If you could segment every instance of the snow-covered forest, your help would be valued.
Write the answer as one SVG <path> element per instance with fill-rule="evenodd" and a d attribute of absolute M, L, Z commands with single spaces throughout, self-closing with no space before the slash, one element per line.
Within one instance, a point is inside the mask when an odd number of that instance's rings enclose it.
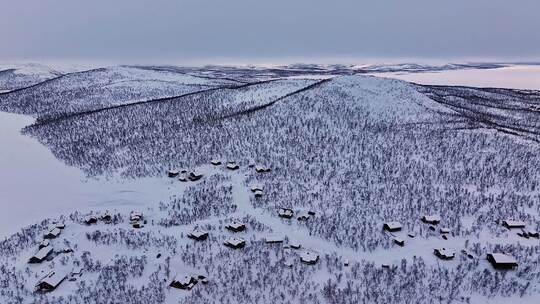
<path fill-rule="evenodd" d="M 38 141 L 68 166 L 80 168 L 89 178 L 131 180 L 156 177 L 167 181 L 173 193 L 168 198 L 115 209 L 103 206 L 45 218 L 0 241 L 0 303 L 411 303 L 532 303 L 540 297 L 540 184 L 540 95 L 539 91 L 422 85 L 364 75 L 370 71 L 424 70 L 425 66 L 326 67 L 300 66 L 266 69 L 219 67 L 192 68 L 140 66 L 121 66 L 65 72 L 15 74 L 16 69 L 0 72 L 0 111 L 30 115 L 36 120 L 21 131 Z M 437 257 L 434 250 L 444 248 L 456 253 L 449 258 Z M 488 260 L 488 254 L 502 254 L 506 262 Z"/>

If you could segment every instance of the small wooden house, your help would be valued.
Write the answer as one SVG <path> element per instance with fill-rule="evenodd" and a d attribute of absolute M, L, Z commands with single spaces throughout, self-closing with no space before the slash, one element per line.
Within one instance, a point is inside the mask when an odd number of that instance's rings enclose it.
<path fill-rule="evenodd" d="M 439 224 L 441 220 L 439 216 L 437 215 L 425 215 L 421 218 L 422 222 L 423 222 L 427 224 L 435 225 Z"/>
<path fill-rule="evenodd" d="M 38 250 L 38 252 L 31 257 L 28 262 L 31 263 L 40 263 L 44 261 L 53 251 L 53 250 L 52 246 L 47 246 L 42 248 Z"/>
<path fill-rule="evenodd" d="M 239 165 L 234 162 L 229 162 L 226 166 L 227 169 L 231 170 L 235 170 L 239 169 Z"/>
<path fill-rule="evenodd" d="M 294 211 L 292 209 L 286 208 L 280 208 L 278 211 L 278 216 L 282 218 L 286 218 L 289 219 L 293 217 L 294 215 Z"/>
<path fill-rule="evenodd" d="M 300 242 L 299 242 L 295 240 L 289 240 L 288 244 L 290 248 L 295 249 L 300 249 L 301 247 L 301 246 Z"/>
<path fill-rule="evenodd" d="M 255 191 L 254 194 L 255 197 L 262 197 L 263 193 L 263 191 L 261 190 L 257 190 L 259 191 Z"/>
<path fill-rule="evenodd" d="M 442 234 L 448 234 L 452 231 L 448 228 L 444 227 L 442 228 L 440 228 L 439 232 Z"/>
<path fill-rule="evenodd" d="M 196 229 L 194 230 L 188 234 L 188 237 L 195 240 L 200 241 L 205 240 L 207 239 L 209 234 L 208 232 Z"/>
<path fill-rule="evenodd" d="M 211 159 L 211 164 L 215 166 L 218 166 L 222 164 L 222 162 L 220 160 L 214 159 L 212 161 Z"/>
<path fill-rule="evenodd" d="M 139 221 L 143 220 L 143 214 L 140 212 L 132 211 L 130 214 L 130 221 Z"/>
<path fill-rule="evenodd" d="M 518 265 L 517 260 L 513 257 L 509 255 L 500 253 L 489 253 L 491 254 L 487 254 L 487 260 L 491 263 L 494 268 L 499 269 L 512 269 L 519 266 Z"/>
<path fill-rule="evenodd" d="M 268 236 L 265 238 L 265 242 L 268 244 L 283 243 L 284 239 L 282 236 L 278 236 L 272 235 L 273 236 Z"/>
<path fill-rule="evenodd" d="M 190 172 L 188 177 L 190 181 L 195 181 L 200 180 L 203 176 L 204 175 L 198 172 L 194 171 L 192 172 Z"/>
<path fill-rule="evenodd" d="M 451 249 L 441 248 L 437 248 L 435 249 L 434 250 L 434 254 L 441 259 L 445 260 L 449 260 L 454 258 L 455 256 L 455 251 Z"/>
<path fill-rule="evenodd" d="M 84 223 L 88 225 L 94 224 L 97 223 L 97 217 L 95 216 L 90 215 L 90 216 L 85 217 L 84 219 Z"/>
<path fill-rule="evenodd" d="M 384 223 L 383 228 L 383 229 L 387 231 L 392 232 L 400 231 L 402 228 L 401 224 L 398 222 L 397 222 L 393 221 L 395 222 L 388 222 Z"/>
<path fill-rule="evenodd" d="M 303 263 L 312 265 L 317 263 L 319 259 L 319 255 L 314 252 L 309 251 L 305 251 L 300 254 L 300 259 Z"/>
<path fill-rule="evenodd" d="M 245 224 L 235 221 L 233 221 L 225 226 L 225 228 L 234 232 L 239 232 L 245 230 L 246 227 Z"/>
<path fill-rule="evenodd" d="M 520 228 L 525 228 L 526 224 L 522 221 L 512 220 L 503 220 L 502 223 L 503 226 L 509 229 Z"/>
<path fill-rule="evenodd" d="M 393 241 L 395 244 L 401 247 L 405 246 L 405 241 L 403 239 L 399 238 L 394 238 Z"/>
<path fill-rule="evenodd" d="M 302 212 L 302 213 L 298 215 L 297 220 L 302 221 L 307 221 L 309 220 L 311 216 L 306 212 Z"/>
<path fill-rule="evenodd" d="M 263 191 L 263 187 L 256 185 L 255 185 L 251 187 L 251 192 L 256 193 L 254 192 L 260 191 L 262 192 Z"/>
<path fill-rule="evenodd" d="M 42 240 L 42 243 L 41 241 L 38 248 L 41 249 L 50 245 L 50 243 L 49 239 L 46 239 Z"/>
<path fill-rule="evenodd" d="M 189 275 L 182 275 L 184 276 L 175 277 L 177 278 L 173 279 L 169 286 L 174 288 L 186 290 L 191 290 L 198 282 L 197 278 L 193 276 Z"/>
<path fill-rule="evenodd" d="M 179 175 L 180 171 L 176 169 L 170 169 L 172 170 L 168 170 L 168 177 L 175 177 Z"/>
<path fill-rule="evenodd" d="M 230 247 L 234 249 L 237 249 L 245 247 L 245 240 L 241 238 L 235 237 L 229 237 L 224 243 L 225 246 Z"/>
<path fill-rule="evenodd" d="M 41 291 L 51 291 L 57 288 L 60 284 L 62 282 L 66 279 L 66 274 L 60 272 L 52 271 L 38 282 L 35 287 L 36 290 Z"/>
<path fill-rule="evenodd" d="M 45 234 L 44 235 L 44 239 L 53 239 L 59 236 L 61 232 L 62 231 L 58 228 L 54 227 Z"/>
<path fill-rule="evenodd" d="M 271 170 L 271 169 L 264 166 L 258 165 L 254 167 L 256 168 L 255 169 L 257 173 L 263 173 L 270 172 Z"/>

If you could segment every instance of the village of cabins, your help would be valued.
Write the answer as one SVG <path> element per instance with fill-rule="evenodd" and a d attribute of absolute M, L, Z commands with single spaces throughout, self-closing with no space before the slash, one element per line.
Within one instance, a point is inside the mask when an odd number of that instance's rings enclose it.
<path fill-rule="evenodd" d="M 28 263 L 34 264 L 52 260 L 58 255 L 74 251 L 68 247 L 57 248 L 53 241 L 58 238 L 63 230 L 69 229 L 64 222 L 55 222 L 44 235 L 36 253 L 28 259 Z M 75 264 L 71 272 L 51 271 L 36 282 L 34 290 L 38 292 L 49 292 L 55 290 L 64 280 L 75 281 L 83 275 L 83 267 Z M 515 269 L 518 265 L 518 261 L 512 256 L 503 252 L 495 252 L 489 253 L 484 257 L 477 257 L 463 249 L 460 253 L 471 259 L 486 259 L 495 269 L 505 271 Z M 246 245 L 246 240 L 238 234 L 248 229 L 247 224 L 239 220 L 234 220 L 223 227 L 232 234 L 222 244 L 232 249 L 243 249 Z M 394 221 L 388 221 L 382 225 L 381 233 L 386 234 L 396 246 L 406 246 L 406 238 L 415 238 L 415 233 L 403 231 L 401 223 Z M 209 280 L 204 274 L 198 274 L 187 273 L 175 275 L 169 282 L 169 286 L 177 289 L 190 290 L 199 283 L 206 284 Z M 419 220 L 429 227 L 434 233 L 438 233 L 443 240 L 447 240 L 449 235 L 452 235 L 452 228 L 441 226 L 442 219 L 440 215 L 423 215 Z M 524 238 L 539 238 L 539 232 L 527 230 L 525 222 L 518 220 L 506 219 L 500 220 L 500 224 L 511 231 L 516 231 L 517 235 Z M 295 212 L 292 208 L 282 207 L 276 211 L 278 217 L 285 221 L 295 219 L 299 221 L 306 221 L 317 214 L 313 211 Z M 168 178 L 177 178 L 180 182 L 197 181 L 205 177 L 201 172 L 193 171 L 172 169 L 167 171 Z M 286 243 L 282 246 L 287 249 L 301 250 L 302 246 L 300 242 L 282 237 L 272 236 L 264 238 L 267 244 Z M 114 222 L 113 214 L 105 213 L 100 215 L 87 215 L 80 224 L 85 225 L 93 225 L 102 222 L 109 223 Z M 301 262 L 306 265 L 315 265 L 319 260 L 319 253 L 307 249 L 299 252 L 298 257 Z M 129 223 L 133 229 L 142 229 L 147 223 L 142 212 L 132 211 L 129 215 Z M 432 249 L 435 256 L 442 260 L 452 260 L 456 255 L 456 248 L 437 247 Z M 187 235 L 191 240 L 203 242 L 208 240 L 209 232 L 196 227 Z M 255 197 L 261 197 L 263 193 L 263 187 L 255 185 L 249 189 Z M 248 168 L 254 168 L 257 173 L 270 172 L 271 169 L 264 166 L 249 164 Z M 237 170 L 241 167 L 235 161 L 229 161 L 224 167 L 229 170 Z M 213 159 L 210 163 L 214 166 L 221 166 L 223 162 Z M 284 262 L 284 267 L 292 267 L 293 263 L 289 260 Z M 385 263 L 380 266 L 387 269 L 392 265 Z M 344 260 L 343 265 L 348 266 L 350 261 Z M 161 254 L 156 257 L 160 258 Z"/>

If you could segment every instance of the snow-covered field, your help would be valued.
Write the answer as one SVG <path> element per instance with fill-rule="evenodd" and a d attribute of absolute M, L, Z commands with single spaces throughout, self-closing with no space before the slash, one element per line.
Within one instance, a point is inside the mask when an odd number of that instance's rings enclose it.
<path fill-rule="evenodd" d="M 34 86 L 0 94 L 0 110 L 28 115 L 0 112 L 0 240 L 0 303 L 13 303 L 461 303 L 533 303 L 540 297 L 539 239 L 533 233 L 539 230 L 540 122 L 540 93 L 535 91 L 412 85 L 404 81 L 349 74 L 354 69 L 341 67 L 296 66 L 279 69 L 148 67 L 110 67 L 72 73 Z M 66 224 L 46 247 L 54 250 L 42 263 L 27 263 L 37 251 L 45 233 L 60 223 Z M 487 253 L 504 253 L 516 259 L 518 268 L 497 271 L 486 259 Z M 65 278 L 54 291 L 34 292 L 34 285 L 52 271 Z M 180 290 L 168 285 L 189 275 L 199 282 L 190 290 Z M 503 220 L 521 220 L 528 234 L 501 226 Z M 430 67 L 408 66 L 370 67 L 377 70 L 426 69 Z M 207 240 L 195 241 L 187 236 L 194 230 L 208 232 Z M 235 237 L 245 241 L 244 248 L 234 249 L 223 245 Z M 447 260 L 438 258 L 433 250 L 445 248 L 456 255 Z M 423 215 L 440 215 L 440 224 L 426 224 L 420 220 Z M 383 231 L 383 223 L 400 222 L 401 231 Z M 244 231 L 234 232 L 225 227 L 235 222 L 245 224 Z M 279 217 L 280 207 L 292 210 L 292 218 Z M 133 211 L 142 213 L 142 220 L 129 220 Z M 202 178 L 189 180 L 189 172 L 202 173 Z M 227 169 L 229 160 L 237 163 L 238 170 Z M 169 178 L 170 169 L 187 170 Z M 80 267 L 82 275 L 71 274 Z M 222 161 L 212 166 L 211 159 Z"/>
<path fill-rule="evenodd" d="M 416 83 L 428 85 L 453 85 L 477 87 L 506 88 L 540 90 L 540 65 L 510 65 L 504 67 L 492 69 L 467 69 L 434 71 L 412 72 L 406 72 L 372 73 L 372 75 L 399 79 Z"/>

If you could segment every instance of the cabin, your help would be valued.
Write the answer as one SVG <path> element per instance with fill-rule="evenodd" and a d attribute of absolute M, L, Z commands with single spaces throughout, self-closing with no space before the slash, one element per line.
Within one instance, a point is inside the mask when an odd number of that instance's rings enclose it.
<path fill-rule="evenodd" d="M 503 220 L 502 223 L 502 225 L 508 229 L 521 228 L 525 228 L 526 224 L 522 221 L 512 220 Z"/>
<path fill-rule="evenodd" d="M 298 241 L 294 240 L 289 240 L 288 244 L 290 248 L 296 249 L 300 249 L 301 248 L 301 244 Z"/>
<path fill-rule="evenodd" d="M 255 192 L 254 193 L 258 191 L 262 191 L 261 192 L 263 191 L 263 187 L 256 185 L 255 185 L 251 187 L 251 192 Z"/>
<path fill-rule="evenodd" d="M 42 248 L 38 250 L 38 252 L 31 257 L 28 262 L 31 263 L 40 263 L 44 261 L 53 251 L 53 250 L 52 246 L 47 246 Z"/>
<path fill-rule="evenodd" d="M 301 213 L 297 218 L 297 220 L 301 221 L 305 221 L 309 220 L 311 216 L 307 213 Z"/>
<path fill-rule="evenodd" d="M 435 249 L 434 250 L 434 254 L 439 258 L 443 260 L 449 260 L 454 258 L 455 256 L 455 251 L 451 249 L 441 248 L 437 248 Z"/>
<path fill-rule="evenodd" d="M 220 160 L 214 159 L 212 161 L 211 159 L 211 164 L 215 166 L 218 166 L 222 164 L 222 162 Z"/>
<path fill-rule="evenodd" d="M 309 251 L 305 251 L 300 254 L 300 259 L 303 263 L 312 265 L 317 263 L 319 259 L 319 255 L 313 252 Z"/>
<path fill-rule="evenodd" d="M 265 242 L 268 244 L 283 243 L 284 239 L 283 237 L 277 236 L 268 236 L 265 238 Z"/>
<path fill-rule="evenodd" d="M 241 238 L 235 237 L 229 237 L 224 243 L 225 246 L 235 249 L 243 248 L 245 245 L 245 240 Z"/>
<path fill-rule="evenodd" d="M 256 167 L 255 165 L 255 169 L 257 173 L 264 173 L 269 172 L 272 170 L 268 168 L 260 165 L 257 165 Z"/>
<path fill-rule="evenodd" d="M 65 229 L 65 223 L 61 223 L 57 222 L 59 223 L 55 223 L 55 227 L 59 229 Z"/>
<path fill-rule="evenodd" d="M 487 254 L 487 260 L 491 263 L 494 268 L 499 269 L 512 269 L 519 266 L 515 258 L 509 255 L 504 254 L 500 253 L 489 253 L 491 254 Z"/>
<path fill-rule="evenodd" d="M 226 225 L 225 228 L 234 232 L 239 232 L 245 230 L 246 227 L 245 224 L 235 221 L 234 221 L 229 224 Z"/>
<path fill-rule="evenodd" d="M 89 225 L 97 223 L 97 217 L 93 216 L 88 216 L 84 218 L 84 223 L 88 225 Z"/>
<path fill-rule="evenodd" d="M 190 181 L 195 181 L 200 180 L 203 176 L 203 174 L 193 171 L 194 172 L 190 172 L 188 177 Z"/>
<path fill-rule="evenodd" d="M 199 241 L 206 240 L 208 237 L 209 233 L 205 231 L 201 231 L 201 230 L 196 229 L 194 230 L 188 234 L 188 237 L 195 240 Z"/>
<path fill-rule="evenodd" d="M 413 233 L 408 233 L 408 237 L 413 238 L 415 238 L 416 235 Z"/>
<path fill-rule="evenodd" d="M 435 225 L 439 224 L 441 220 L 439 216 L 437 215 L 425 215 L 421 218 L 422 222 L 423 222 L 427 224 Z"/>
<path fill-rule="evenodd" d="M 53 239 L 59 236 L 61 232 L 62 231 L 58 228 L 54 227 L 45 234 L 44 235 L 44 239 Z"/>
<path fill-rule="evenodd" d="M 257 190 L 259 191 L 255 191 L 254 194 L 255 197 L 262 197 L 263 193 L 263 191 L 261 190 Z"/>
<path fill-rule="evenodd" d="M 182 182 L 186 182 L 189 181 L 188 175 L 187 177 L 185 174 L 183 174 L 177 179 Z"/>
<path fill-rule="evenodd" d="M 403 239 L 399 238 L 394 238 L 393 241 L 395 244 L 401 247 L 403 247 L 405 245 L 405 241 Z"/>
<path fill-rule="evenodd" d="M 170 169 L 172 170 L 168 170 L 168 177 L 172 178 L 178 176 L 180 172 L 181 171 L 174 169 Z"/>
<path fill-rule="evenodd" d="M 38 291 L 51 291 L 57 288 L 66 278 L 66 274 L 58 272 L 52 271 L 38 282 L 34 288 Z"/>
<path fill-rule="evenodd" d="M 539 232 L 537 231 L 527 231 L 527 232 L 529 236 L 530 237 L 539 238 Z"/>
<path fill-rule="evenodd" d="M 383 228 L 385 230 L 391 232 L 401 231 L 402 227 L 400 223 L 398 222 L 386 222 L 388 223 L 384 223 Z"/>
<path fill-rule="evenodd" d="M 307 212 L 309 214 L 307 215 L 314 216 L 316 215 L 316 212 L 315 211 L 311 211 L 311 210 Z"/>
<path fill-rule="evenodd" d="M 239 169 L 239 165 L 234 162 L 229 162 L 226 167 L 227 169 L 231 170 L 235 170 Z"/>
<path fill-rule="evenodd" d="M 40 243 L 38 248 L 41 249 L 50 245 L 50 243 L 49 239 L 45 239 Z"/>
<path fill-rule="evenodd" d="M 197 278 L 194 277 L 190 275 L 185 275 L 183 276 L 177 277 L 173 279 L 169 286 L 174 288 L 186 290 L 191 290 L 198 282 Z"/>
<path fill-rule="evenodd" d="M 143 214 L 139 212 L 132 211 L 130 214 L 130 221 L 139 221 L 143 219 Z"/>
<path fill-rule="evenodd" d="M 441 229 L 439 230 L 441 234 L 448 234 L 452 231 L 448 228 L 444 227 L 443 228 L 439 228 Z"/>
<path fill-rule="evenodd" d="M 286 208 L 280 208 L 278 211 L 278 216 L 282 218 L 286 218 L 289 219 L 293 217 L 294 215 L 294 211 L 292 209 Z"/>
<path fill-rule="evenodd" d="M 112 217 L 109 213 L 105 213 L 105 214 L 101 216 L 101 220 L 107 222 L 108 222 L 112 221 Z"/>

